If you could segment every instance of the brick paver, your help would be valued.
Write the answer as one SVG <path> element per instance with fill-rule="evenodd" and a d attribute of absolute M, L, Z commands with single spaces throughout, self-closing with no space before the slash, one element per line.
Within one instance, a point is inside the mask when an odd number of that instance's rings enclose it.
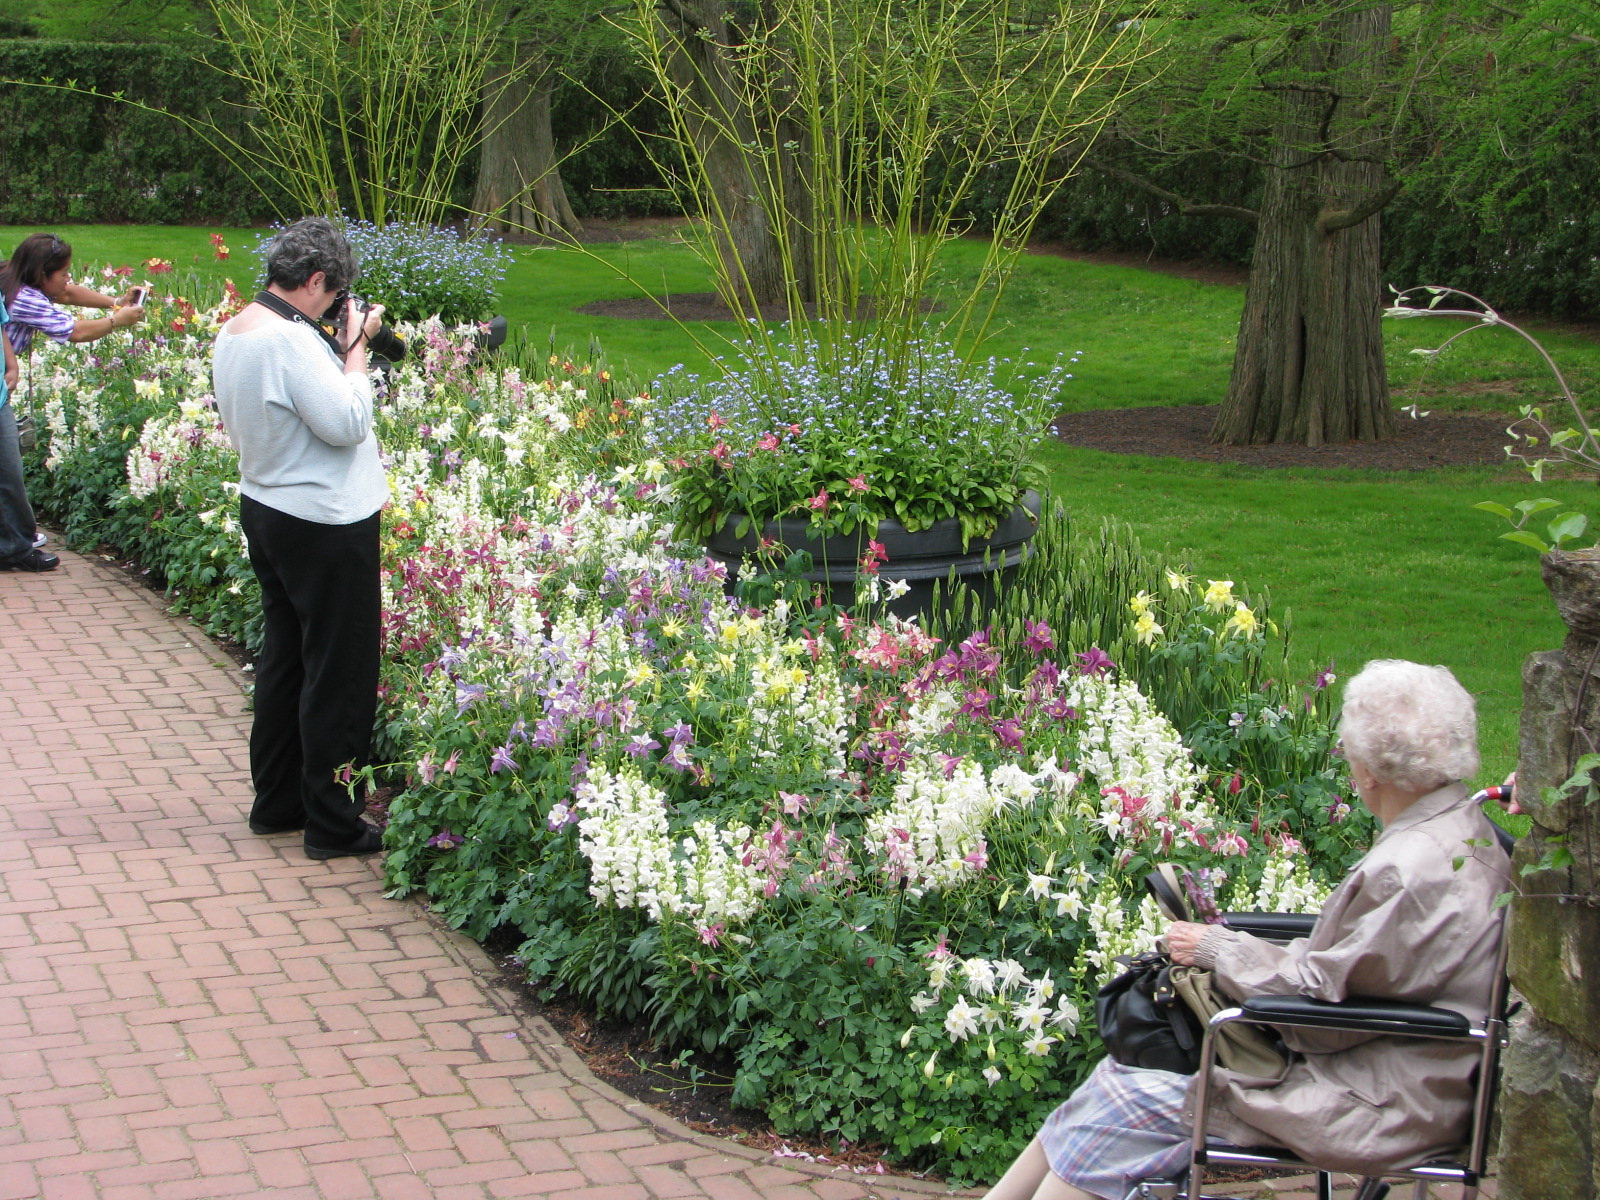
<path fill-rule="evenodd" d="M 63 568 L 46 576 L 0 573 L 0 1080 L 0 1200 L 197 1200 L 268 1193 L 286 1200 L 478 1200 L 528 1196 L 548 1200 L 691 1200 L 770 1196 L 806 1200 L 941 1194 L 937 1185 L 781 1163 L 752 1150 L 703 1138 L 597 1081 L 544 1020 L 525 1016 L 499 988 L 481 948 L 435 924 L 411 902 L 386 899 L 373 862 L 305 860 L 295 836 L 254 837 L 244 824 L 249 798 L 242 674 L 207 640 L 106 564 L 62 550 Z M 1296 1196 L 1281 1183 L 1241 1185 L 1236 1194 Z"/>

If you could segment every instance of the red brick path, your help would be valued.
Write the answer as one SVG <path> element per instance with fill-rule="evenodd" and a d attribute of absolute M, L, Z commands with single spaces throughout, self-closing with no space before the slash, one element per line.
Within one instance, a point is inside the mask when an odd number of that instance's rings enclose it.
<path fill-rule="evenodd" d="M 63 551 L 61 570 L 45 576 L 0 575 L 0 1200 L 194 1200 L 267 1194 L 287 1200 L 449 1200 L 533 1196 L 554 1200 L 829 1200 L 940 1194 L 936 1185 L 779 1164 L 755 1151 L 703 1139 L 595 1080 L 544 1020 L 523 1016 L 493 982 L 493 968 L 476 944 L 440 928 L 409 902 L 385 899 L 372 862 L 306 860 L 295 836 L 253 837 L 244 825 L 249 799 L 242 675 L 213 645 L 106 564 Z M 1240 1195 L 1294 1195 L 1281 1181 L 1240 1187 Z"/>

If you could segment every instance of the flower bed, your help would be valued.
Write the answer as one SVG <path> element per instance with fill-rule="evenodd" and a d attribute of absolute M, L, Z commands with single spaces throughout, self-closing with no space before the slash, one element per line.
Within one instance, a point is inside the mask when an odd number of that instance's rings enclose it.
<path fill-rule="evenodd" d="M 851 613 L 816 604 L 796 580 L 768 577 L 730 602 L 722 570 L 673 539 L 667 469 L 643 450 L 652 406 L 598 369 L 551 360 L 542 371 L 473 361 L 468 338 L 434 325 L 407 331 L 424 353 L 390 377 L 379 428 L 394 497 L 384 520 L 385 643 L 378 773 L 394 783 L 385 866 L 392 895 L 417 893 L 473 937 L 514 928 L 530 979 L 580 996 L 602 1014 L 648 1023 L 664 1043 L 730 1058 L 732 1100 L 765 1109 L 777 1127 L 885 1147 L 897 1159 L 965 1181 L 993 1178 L 1098 1056 L 1090 1000 L 1115 956 L 1148 947 L 1160 925 L 1138 882 L 1154 861 L 1212 870 L 1225 908 L 1313 909 L 1371 831 L 1343 802 L 1329 745 L 1327 677 L 1289 684 L 1267 614 L 1228 584 L 1165 573 L 1117 531 L 1076 532 L 1059 508 L 1046 510 L 1036 552 L 1000 599 L 990 628 L 954 644 L 865 602 Z M 205 348 L 216 309 L 169 338 L 142 339 L 108 357 L 44 348 L 32 364 L 42 439 L 29 458 L 35 495 L 67 521 L 69 537 L 116 540 L 166 572 L 179 602 L 216 631 L 250 642 L 259 607 L 239 536 L 232 460 L 207 396 Z"/>

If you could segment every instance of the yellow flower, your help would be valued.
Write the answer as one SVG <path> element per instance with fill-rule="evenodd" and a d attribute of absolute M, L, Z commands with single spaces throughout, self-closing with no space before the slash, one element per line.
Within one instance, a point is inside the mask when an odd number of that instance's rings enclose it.
<path fill-rule="evenodd" d="M 636 663 L 629 671 L 625 680 L 624 687 L 631 688 L 648 682 L 655 677 L 656 672 L 648 662 L 641 661 Z"/>
<path fill-rule="evenodd" d="M 675 619 L 669 619 L 661 625 L 661 632 L 665 637 L 676 639 L 683 635 L 684 629 L 682 623 Z"/>
<path fill-rule="evenodd" d="M 1235 611 L 1226 624 L 1225 629 L 1247 639 L 1254 638 L 1260 634 L 1260 624 L 1257 618 L 1253 613 L 1243 602 L 1238 602 Z"/>
<path fill-rule="evenodd" d="M 696 655 L 692 651 L 688 651 L 683 657 L 680 665 L 688 669 L 694 669 L 699 665 L 699 661 Z"/>
<path fill-rule="evenodd" d="M 1162 626 L 1157 623 L 1148 611 L 1140 615 L 1134 626 L 1136 635 L 1141 643 L 1148 645 L 1153 643 L 1163 632 Z"/>
<path fill-rule="evenodd" d="M 1130 599 L 1129 606 L 1135 616 L 1139 618 L 1145 618 L 1150 613 L 1153 602 L 1153 598 L 1144 589 Z"/>
<path fill-rule="evenodd" d="M 1234 582 L 1227 580 L 1211 580 L 1203 598 L 1206 605 L 1213 612 L 1220 613 L 1224 611 L 1235 602 L 1231 590 Z"/>
<path fill-rule="evenodd" d="M 1181 572 L 1170 569 L 1165 570 L 1166 581 L 1170 590 L 1175 591 L 1181 591 L 1187 594 L 1190 588 L 1191 580 L 1190 576 Z"/>
<path fill-rule="evenodd" d="M 685 698 L 691 702 L 696 702 L 704 696 L 705 690 L 704 680 L 697 675 L 686 688 Z"/>
<path fill-rule="evenodd" d="M 730 654 L 719 652 L 716 656 L 717 663 L 720 670 L 724 672 L 731 672 L 737 667 L 736 659 Z"/>

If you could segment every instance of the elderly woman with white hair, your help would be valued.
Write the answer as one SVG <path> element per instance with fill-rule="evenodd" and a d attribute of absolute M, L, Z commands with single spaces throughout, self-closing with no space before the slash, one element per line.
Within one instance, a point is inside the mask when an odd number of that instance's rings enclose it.
<path fill-rule="evenodd" d="M 1220 988 L 1238 1001 L 1254 995 L 1304 994 L 1332 1003 L 1356 996 L 1452 1008 L 1477 1023 L 1485 1016 L 1498 948 L 1497 896 L 1508 888 L 1509 864 L 1484 813 L 1472 803 L 1462 783 L 1479 769 L 1474 701 L 1447 669 L 1394 660 L 1373 661 L 1347 685 L 1339 732 L 1355 792 L 1384 827 L 1371 849 L 1328 898 L 1310 935 L 1281 946 L 1221 926 L 1175 923 L 1165 938 L 1174 961 L 1211 969 Z M 1477 1046 L 1328 1031 L 1285 1030 L 1290 1062 L 1280 1078 L 1258 1078 L 1216 1068 L 1206 1132 L 1234 1144 L 1279 1146 L 1329 1169 L 1369 1175 L 1448 1152 L 1464 1143 L 1471 1112 Z M 987 1200 L 1120 1200 L 1137 1181 L 1173 1177 L 1187 1165 L 1193 1118 L 1192 1077 L 1116 1064 L 1108 1058 L 1056 1112 L 991 1192 Z"/>

